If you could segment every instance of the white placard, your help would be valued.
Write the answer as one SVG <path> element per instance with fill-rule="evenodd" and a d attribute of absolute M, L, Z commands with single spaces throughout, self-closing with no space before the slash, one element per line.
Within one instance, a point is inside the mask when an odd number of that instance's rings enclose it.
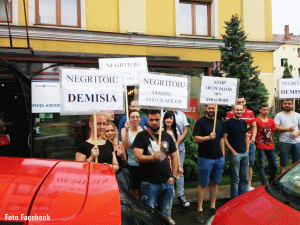
<path fill-rule="evenodd" d="M 138 101 L 140 106 L 143 106 L 167 109 L 178 109 L 185 110 L 188 108 L 189 94 L 189 84 L 187 76 L 169 76 L 155 73 L 141 73 L 141 79 L 139 87 L 139 99 Z"/>
<path fill-rule="evenodd" d="M 200 97 L 200 103 L 205 104 L 231 105 L 234 105 L 236 102 L 236 98 L 238 90 L 237 87 L 238 83 L 238 79 L 234 78 L 213 77 L 211 76 L 202 76 L 201 86 Z"/>
<path fill-rule="evenodd" d="M 120 72 L 121 76 L 124 78 L 123 83 L 124 81 L 124 85 L 130 86 L 131 85 L 138 85 L 139 83 L 139 78 L 141 73 L 144 72 L 148 72 L 147 62 L 146 57 L 139 57 L 133 58 L 135 57 L 131 58 L 100 58 L 99 61 L 99 69 L 104 72 Z"/>
<path fill-rule="evenodd" d="M 299 99 L 300 97 L 300 79 L 284 78 L 279 80 L 279 98 L 282 99 Z"/>
<path fill-rule="evenodd" d="M 32 113 L 59 113 L 60 111 L 60 104 L 59 85 L 59 81 L 32 81 L 31 84 L 32 92 L 31 90 L 32 104 Z"/>
<path fill-rule="evenodd" d="M 93 112 L 104 112 L 110 110 L 116 113 L 124 112 L 124 94 L 122 86 L 122 78 L 117 74 L 104 73 L 99 70 L 91 69 L 74 69 L 64 68 L 60 70 L 60 84 L 61 114 L 66 115 L 80 115 L 93 114 Z"/>

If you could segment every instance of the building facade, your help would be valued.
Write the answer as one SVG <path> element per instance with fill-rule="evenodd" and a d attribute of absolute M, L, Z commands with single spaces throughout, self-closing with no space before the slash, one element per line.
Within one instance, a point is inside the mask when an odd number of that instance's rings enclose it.
<path fill-rule="evenodd" d="M 281 44 L 273 42 L 272 25 L 271 0 L 231 0 L 229 4 L 227 0 L 167 0 L 163 1 L 151 0 L 46 0 L 0 0 L 0 49 L 3 65 L 0 74 L 0 79 L 6 88 L 8 84 L 15 84 L 19 91 L 20 97 L 24 103 L 22 108 L 31 111 L 26 118 L 28 123 L 30 154 L 36 157 L 34 146 L 41 145 L 41 149 L 49 145 L 47 138 L 52 135 L 65 134 L 73 139 L 65 142 L 76 146 L 77 142 L 71 134 L 75 133 L 76 137 L 81 135 L 82 118 L 76 117 L 65 118 L 56 112 L 32 113 L 31 99 L 25 98 L 25 90 L 18 79 L 18 75 L 28 83 L 47 81 L 58 82 L 58 67 L 75 67 L 98 68 L 98 58 L 135 57 L 147 57 L 148 71 L 178 74 L 183 74 L 191 76 L 191 99 L 197 99 L 199 95 L 200 79 L 202 75 L 211 75 L 211 70 L 218 68 L 221 55 L 218 47 L 222 44 L 222 36 L 225 32 L 225 21 L 229 21 L 233 15 L 237 14 L 242 21 L 242 25 L 248 36 L 246 47 L 251 53 L 254 58 L 254 66 L 258 66 L 261 73 L 260 78 L 265 84 L 270 94 L 270 99 L 274 98 L 274 78 L 273 53 Z M 60 157 L 56 150 L 50 149 L 46 156 L 51 158 Z M 7 88 L 7 99 L 17 99 L 15 95 Z M 7 113 L 3 112 L 3 118 L 16 118 L 13 112 Z M 54 128 L 63 124 L 67 126 L 60 130 Z M 8 25 L 6 15 L 8 11 Z M 31 92 L 31 85 L 27 91 Z"/>

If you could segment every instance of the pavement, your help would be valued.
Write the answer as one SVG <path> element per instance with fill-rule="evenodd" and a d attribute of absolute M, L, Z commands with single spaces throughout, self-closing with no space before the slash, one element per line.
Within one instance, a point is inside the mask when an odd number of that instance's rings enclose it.
<path fill-rule="evenodd" d="M 217 201 L 219 199 L 230 199 L 230 185 L 223 185 L 218 187 L 217 197 Z M 188 188 L 190 189 L 185 189 L 185 196 L 188 201 L 193 202 L 197 202 L 196 193 L 197 188 Z M 204 199 L 204 201 L 209 201 L 210 197 L 209 188 L 208 186 L 205 190 Z M 261 182 L 253 182 L 252 185 L 255 189 L 256 188 L 261 186 Z M 173 201 L 173 204 L 180 204 L 177 197 L 177 192 L 176 195 Z M 175 191 L 176 193 L 176 190 Z"/>

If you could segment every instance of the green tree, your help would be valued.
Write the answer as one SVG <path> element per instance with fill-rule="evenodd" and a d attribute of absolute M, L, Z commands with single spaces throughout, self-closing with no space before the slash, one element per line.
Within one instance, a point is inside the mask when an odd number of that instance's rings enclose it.
<path fill-rule="evenodd" d="M 282 78 L 293 78 L 292 73 L 293 67 L 291 64 L 289 67 L 287 60 L 284 64 L 284 69 L 285 67 Z"/>
<path fill-rule="evenodd" d="M 245 43 L 246 45 L 247 34 L 242 30 L 241 25 L 241 21 L 236 14 L 231 19 L 230 21 L 225 22 L 226 26 L 226 34 L 222 36 L 223 41 L 224 45 L 219 47 L 221 51 L 221 70 L 223 70 L 225 74 L 225 77 L 232 78 L 239 78 L 240 83 L 239 86 L 239 94 L 244 96 L 247 102 L 247 107 L 253 110 L 257 115 L 260 103 L 268 101 L 268 92 L 264 85 L 259 78 L 260 72 L 256 69 L 259 67 L 253 65 L 253 58 L 250 52 L 246 51 Z M 225 118 L 226 112 L 230 110 L 230 107 L 225 107 L 219 106 L 218 118 L 222 120 Z"/>

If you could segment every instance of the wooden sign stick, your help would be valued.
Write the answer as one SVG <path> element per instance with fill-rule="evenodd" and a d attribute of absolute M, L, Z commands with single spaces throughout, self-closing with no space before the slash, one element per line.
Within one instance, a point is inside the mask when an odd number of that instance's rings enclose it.
<path fill-rule="evenodd" d="M 216 105 L 215 112 L 214 122 L 213 131 L 215 133 L 216 126 L 217 114 L 218 109 L 218 105 Z"/>
<path fill-rule="evenodd" d="M 160 125 L 159 132 L 158 146 L 158 150 L 160 150 L 161 142 L 162 132 L 162 128 L 163 114 L 163 109 L 161 109 Z"/>
<path fill-rule="evenodd" d="M 129 120 L 129 114 L 128 103 L 128 99 L 127 86 L 125 85 L 124 89 L 125 87 L 125 103 L 126 103 L 125 107 L 127 119 L 128 122 Z"/>
<path fill-rule="evenodd" d="M 94 118 L 94 125 L 93 123 L 94 130 L 93 128 L 94 134 L 94 138 L 95 146 L 97 146 L 97 120 L 96 111 L 94 111 L 94 116 L 93 114 Z M 95 163 L 98 163 L 98 157 L 95 158 Z"/>
<path fill-rule="evenodd" d="M 295 114 L 295 97 L 293 100 L 293 121 L 292 126 L 296 125 L 295 124 L 294 120 Z"/>

